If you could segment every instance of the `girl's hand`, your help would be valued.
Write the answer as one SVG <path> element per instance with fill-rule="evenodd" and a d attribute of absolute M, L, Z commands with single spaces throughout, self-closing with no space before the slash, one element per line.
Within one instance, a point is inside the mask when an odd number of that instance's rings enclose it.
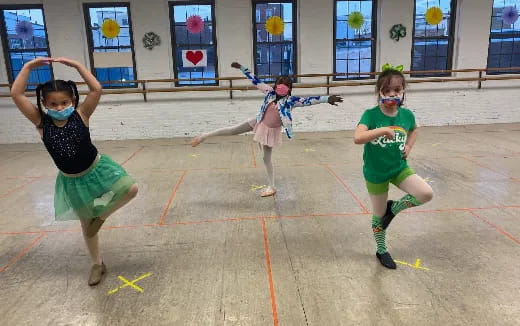
<path fill-rule="evenodd" d="M 339 96 L 335 95 L 331 95 L 330 97 L 329 95 L 328 102 L 329 104 L 337 106 L 337 104 L 335 103 L 343 102 L 343 98 Z"/>
<path fill-rule="evenodd" d="M 239 69 L 243 66 L 237 62 L 233 62 L 231 65 L 231 67 L 238 69 Z"/>
<path fill-rule="evenodd" d="M 82 65 L 78 62 L 78 61 L 62 57 L 58 58 L 55 58 L 51 61 L 63 64 L 70 67 L 77 68 Z"/>
<path fill-rule="evenodd" d="M 395 136 L 395 134 L 394 130 L 389 127 L 384 127 L 380 128 L 383 136 L 386 137 L 388 139 L 393 140 Z"/>
<path fill-rule="evenodd" d="M 38 57 L 26 63 L 25 65 L 31 69 L 37 68 L 42 66 L 49 65 L 53 60 L 53 58 L 47 57 Z"/>
<path fill-rule="evenodd" d="M 404 158 L 402 159 L 407 159 L 410 153 L 412 148 L 410 147 L 412 146 L 406 145 L 405 146 L 402 157 Z"/>

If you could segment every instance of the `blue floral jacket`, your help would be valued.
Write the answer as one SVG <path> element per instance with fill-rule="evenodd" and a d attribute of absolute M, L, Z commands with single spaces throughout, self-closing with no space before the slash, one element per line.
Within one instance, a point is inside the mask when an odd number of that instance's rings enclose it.
<path fill-rule="evenodd" d="M 292 117 L 291 113 L 293 108 L 313 105 L 323 103 L 328 103 L 328 96 L 313 96 L 309 97 L 287 96 L 278 100 L 278 109 L 283 126 L 288 138 L 293 138 L 292 121 Z M 274 90 L 271 86 L 264 83 L 253 74 L 250 71 L 247 67 L 243 66 L 242 65 L 241 70 L 247 78 L 249 78 L 256 87 L 266 95 L 260 111 L 256 116 L 257 123 L 261 121 L 264 114 L 269 104 L 276 99 L 276 94 Z"/>

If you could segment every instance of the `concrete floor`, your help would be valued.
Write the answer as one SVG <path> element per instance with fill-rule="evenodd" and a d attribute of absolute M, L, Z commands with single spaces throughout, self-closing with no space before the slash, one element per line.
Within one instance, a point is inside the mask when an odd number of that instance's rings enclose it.
<path fill-rule="evenodd" d="M 520 325 L 520 315 L 520 124 L 457 127 L 422 128 L 410 162 L 411 166 L 433 186 L 436 196 L 430 204 L 400 214 L 387 234 L 392 255 L 399 263 L 396 271 L 384 269 L 375 258 L 375 246 L 370 226 L 370 205 L 361 173 L 362 146 L 353 145 L 352 132 L 320 133 L 299 133 L 274 153 L 278 191 L 276 198 L 260 198 L 256 188 L 266 182 L 261 153 L 251 142 L 251 136 L 215 138 L 193 150 L 188 139 L 104 142 L 96 145 L 119 162 L 140 182 L 140 192 L 135 201 L 110 218 L 101 234 L 103 256 L 109 271 L 103 283 L 93 289 L 86 285 L 90 264 L 76 221 L 56 223 L 53 219 L 53 185 L 56 171 L 42 144 L 0 145 L 0 325 L 317 325 Z M 122 282 L 119 275 L 144 291 Z M 392 189 L 391 197 L 401 197 L 400 191 Z"/>

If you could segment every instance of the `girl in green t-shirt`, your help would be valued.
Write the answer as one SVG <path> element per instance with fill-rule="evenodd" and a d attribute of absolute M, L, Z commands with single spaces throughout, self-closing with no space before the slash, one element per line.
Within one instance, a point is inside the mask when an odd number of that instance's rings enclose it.
<path fill-rule="evenodd" d="M 355 144 L 364 144 L 364 161 L 363 172 L 373 208 L 372 227 L 377 246 L 376 256 L 384 267 L 395 269 L 396 265 L 387 249 L 385 237 L 387 228 L 395 215 L 407 208 L 418 206 L 430 201 L 433 196 L 432 188 L 408 166 L 406 159 L 409 155 L 417 137 L 417 127 L 413 113 L 409 110 L 400 106 L 404 102 L 406 82 L 402 70 L 402 66 L 395 67 L 385 64 L 376 84 L 379 105 L 364 112 L 355 132 L 354 139 Z M 390 182 L 408 194 L 396 201 L 388 200 L 388 192 Z"/>

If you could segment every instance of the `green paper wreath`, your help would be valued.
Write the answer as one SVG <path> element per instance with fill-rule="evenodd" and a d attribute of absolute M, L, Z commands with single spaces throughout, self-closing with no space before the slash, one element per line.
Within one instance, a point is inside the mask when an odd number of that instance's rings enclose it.
<path fill-rule="evenodd" d="M 363 25 L 365 21 L 362 13 L 358 11 L 357 11 L 350 13 L 348 17 L 348 24 L 352 29 L 359 30 Z"/>
<path fill-rule="evenodd" d="M 395 26 L 394 24 L 390 30 L 390 38 L 396 41 L 399 41 L 401 37 L 402 38 L 406 37 L 407 33 L 406 31 L 406 27 L 401 24 L 396 24 Z"/>

